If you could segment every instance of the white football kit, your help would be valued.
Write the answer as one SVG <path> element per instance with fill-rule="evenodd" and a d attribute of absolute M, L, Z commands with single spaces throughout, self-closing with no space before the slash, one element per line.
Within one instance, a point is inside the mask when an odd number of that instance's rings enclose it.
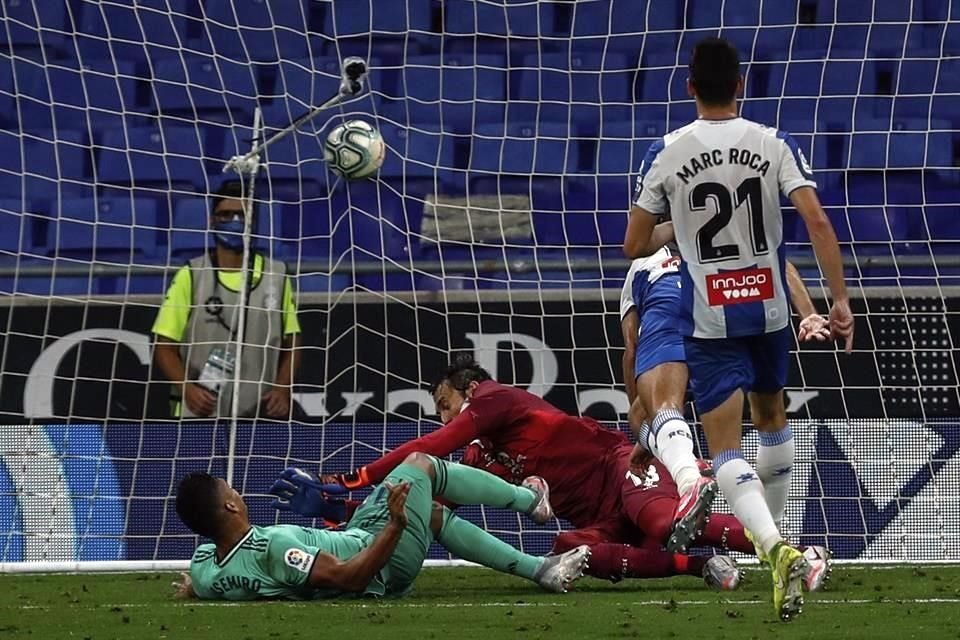
<path fill-rule="evenodd" d="M 641 167 L 633 204 L 655 215 L 670 213 L 682 259 L 682 333 L 697 338 L 724 338 L 771 333 L 787 327 L 790 315 L 785 275 L 780 198 L 801 187 L 816 187 L 809 165 L 795 141 L 784 132 L 739 117 L 723 120 L 699 120 L 667 134 L 650 147 Z"/>

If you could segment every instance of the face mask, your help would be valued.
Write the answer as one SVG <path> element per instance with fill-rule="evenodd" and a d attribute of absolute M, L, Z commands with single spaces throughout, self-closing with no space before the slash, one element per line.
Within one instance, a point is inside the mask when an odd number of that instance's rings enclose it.
<path fill-rule="evenodd" d="M 229 249 L 236 251 L 242 250 L 243 246 L 243 239 L 244 221 L 239 219 L 233 219 L 228 221 L 216 222 L 213 227 L 217 244 Z"/>

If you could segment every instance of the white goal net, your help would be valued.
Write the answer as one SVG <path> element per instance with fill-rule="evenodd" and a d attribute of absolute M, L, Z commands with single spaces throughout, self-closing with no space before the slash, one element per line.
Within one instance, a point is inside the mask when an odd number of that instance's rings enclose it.
<path fill-rule="evenodd" d="M 698 38 L 720 34 L 738 44 L 747 78 L 741 114 L 791 132 L 811 160 L 823 201 L 840 238 L 857 315 L 857 348 L 847 357 L 830 345 L 802 346 L 793 360 L 787 397 L 800 457 L 787 516 L 792 537 L 831 547 L 840 558 L 876 561 L 960 561 L 960 408 L 957 340 L 960 336 L 960 135 L 960 23 L 949 2 L 806 0 L 476 0 L 1 0 L 0 10 L 0 421 L 0 567 L 74 566 L 74 562 L 167 562 L 187 559 L 198 540 L 177 519 L 172 498 L 177 480 L 192 469 L 230 476 L 259 524 L 303 521 L 273 511 L 266 490 L 286 465 L 345 472 L 438 425 L 428 388 L 454 351 L 472 351 L 498 380 L 529 388 L 570 413 L 582 412 L 623 429 L 627 404 L 620 377 L 619 291 L 628 266 L 620 250 L 636 170 L 650 142 L 696 117 L 685 87 L 688 55 Z M 274 259 L 286 263 L 302 339 L 290 413 L 254 416 L 224 402 L 217 419 L 185 419 L 171 414 L 170 387 L 155 357 L 152 333 L 166 290 L 184 263 L 213 249 L 212 197 L 231 176 L 223 162 L 252 148 L 257 108 L 269 137 L 338 91 L 342 61 L 352 55 L 366 60 L 368 88 L 353 100 L 324 112 L 261 154 L 250 240 L 264 262 L 242 272 L 253 282 L 283 282 Z M 386 160 L 375 178 L 346 183 L 323 163 L 323 141 L 332 127 L 351 118 L 373 123 L 387 143 Z M 544 552 L 562 523 L 538 528 L 512 513 L 475 509 L 465 514 L 526 551 Z M 802 222 L 786 211 L 787 256 L 801 269 L 821 312 L 827 312 L 823 285 Z M 269 325 L 283 295 L 251 287 L 245 326 Z M 218 292 L 182 313 L 235 328 Z M 239 367 L 236 377 L 256 388 L 275 379 L 271 366 Z"/>

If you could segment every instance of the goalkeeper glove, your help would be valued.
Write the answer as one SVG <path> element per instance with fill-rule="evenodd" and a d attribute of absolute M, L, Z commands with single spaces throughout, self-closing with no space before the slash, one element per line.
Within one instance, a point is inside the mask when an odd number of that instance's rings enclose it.
<path fill-rule="evenodd" d="M 365 467 L 362 467 L 353 472 L 332 474 L 321 474 L 320 481 L 325 484 L 334 484 L 348 490 L 352 490 L 365 487 L 370 484 Z"/>
<path fill-rule="evenodd" d="M 287 467 L 269 489 L 269 493 L 278 497 L 270 504 L 277 510 L 294 512 L 307 517 L 322 519 L 329 526 L 335 526 L 346 520 L 346 503 L 342 497 L 347 491 L 339 484 L 324 484 L 304 470 L 294 467 Z"/>

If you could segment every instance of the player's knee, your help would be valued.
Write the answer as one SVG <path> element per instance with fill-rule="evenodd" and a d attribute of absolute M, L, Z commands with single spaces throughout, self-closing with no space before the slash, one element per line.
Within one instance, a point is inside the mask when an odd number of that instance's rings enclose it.
<path fill-rule="evenodd" d="M 416 452 L 408 455 L 404 460 L 404 464 L 406 464 L 420 469 L 426 472 L 431 479 L 435 476 L 434 462 L 434 458 L 426 453 Z"/>
<path fill-rule="evenodd" d="M 661 544 L 666 541 L 672 529 L 673 525 L 672 514 L 661 513 L 644 519 L 642 529 L 646 538 L 659 541 Z"/>

